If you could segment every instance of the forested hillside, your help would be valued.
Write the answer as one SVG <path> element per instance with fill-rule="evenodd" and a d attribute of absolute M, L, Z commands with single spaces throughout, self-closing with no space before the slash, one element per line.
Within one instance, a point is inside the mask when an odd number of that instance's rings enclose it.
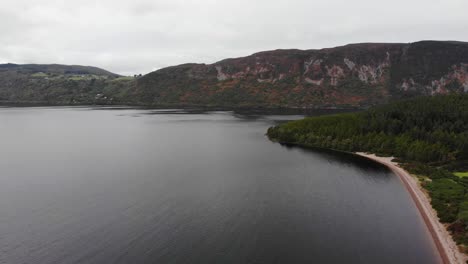
<path fill-rule="evenodd" d="M 465 230 L 468 226 L 468 180 L 465 176 L 468 169 L 468 95 L 448 95 L 446 96 L 423 97 L 372 108 L 364 112 L 340 114 L 328 116 L 311 117 L 270 128 L 267 133 L 270 139 L 283 143 L 295 144 L 307 147 L 313 147 L 326 148 L 354 152 L 371 152 L 386 156 L 393 156 L 398 158 L 404 167 L 413 173 L 420 176 L 431 197 L 433 206 L 437 211 L 441 221 L 449 224 L 457 242 L 468 244 L 468 235 Z"/>

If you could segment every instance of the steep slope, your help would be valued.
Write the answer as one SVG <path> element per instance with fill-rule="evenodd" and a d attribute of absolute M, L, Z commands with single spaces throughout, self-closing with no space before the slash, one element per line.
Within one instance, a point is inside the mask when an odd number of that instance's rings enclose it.
<path fill-rule="evenodd" d="M 247 57 L 224 60 L 210 65 L 200 64 L 188 64 L 162 69 L 151 73 L 138 80 L 138 92 L 141 101 L 147 104 L 193 104 L 210 105 L 308 107 L 352 106 L 357 107 L 378 104 L 406 96 L 439 94 L 468 91 L 468 43 L 454 42 L 423 41 L 411 44 L 385 44 L 373 43 L 353 44 L 341 47 L 318 50 L 278 50 L 257 53 Z"/>

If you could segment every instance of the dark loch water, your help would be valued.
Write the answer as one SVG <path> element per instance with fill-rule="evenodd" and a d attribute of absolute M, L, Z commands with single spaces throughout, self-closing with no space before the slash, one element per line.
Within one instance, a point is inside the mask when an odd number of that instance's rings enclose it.
<path fill-rule="evenodd" d="M 284 147 L 268 140 L 263 133 L 278 119 L 297 119 L 301 116 L 261 116 L 242 115 L 228 112 L 188 113 L 182 111 L 127 109 L 53 108 L 0 108 L 0 263 L 265 263 L 438 263 L 438 256 L 421 218 L 399 179 L 383 167 L 359 158 Z"/>

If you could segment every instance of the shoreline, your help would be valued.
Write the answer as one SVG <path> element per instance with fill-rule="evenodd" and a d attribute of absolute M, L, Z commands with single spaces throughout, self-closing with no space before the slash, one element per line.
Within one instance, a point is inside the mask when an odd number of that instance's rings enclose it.
<path fill-rule="evenodd" d="M 442 263 L 447 264 L 451 264 L 466 263 L 467 257 L 460 250 L 443 224 L 439 222 L 436 211 L 432 207 L 430 200 L 427 194 L 423 192 L 422 188 L 419 184 L 418 180 L 409 173 L 400 167 L 397 163 L 392 161 L 393 157 L 379 157 L 374 154 L 369 154 L 360 152 L 356 152 L 355 154 L 374 161 L 386 166 L 395 174 L 396 174 L 406 187 L 425 223 L 439 253 Z"/>
<path fill-rule="evenodd" d="M 66 107 L 70 106 L 85 107 L 113 107 L 111 106 L 120 107 L 138 108 L 149 109 L 198 109 L 221 110 L 246 110 L 287 111 L 305 112 L 322 111 L 351 112 L 362 111 L 369 107 L 349 106 L 337 106 L 333 107 L 329 106 L 320 106 L 306 107 L 278 105 L 245 105 L 201 104 L 169 104 L 171 103 L 163 104 L 151 104 L 139 102 L 119 102 L 115 103 L 95 102 L 83 102 L 79 103 L 59 102 L 33 101 L 10 101 L 0 100 L 0 106 L 9 107 L 19 107 L 52 106 L 61 106 Z"/>

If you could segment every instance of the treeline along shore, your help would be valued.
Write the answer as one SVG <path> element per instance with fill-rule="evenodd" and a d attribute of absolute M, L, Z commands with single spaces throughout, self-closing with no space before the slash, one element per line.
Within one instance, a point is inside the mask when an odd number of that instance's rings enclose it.
<path fill-rule="evenodd" d="M 380 156 L 393 157 L 405 171 L 416 176 L 423 189 L 428 193 L 432 207 L 437 213 L 437 217 L 440 223 L 444 224 L 461 252 L 466 254 L 468 250 L 468 177 L 466 177 L 468 169 L 468 95 L 443 95 L 430 97 L 422 97 L 374 107 L 362 112 L 311 117 L 278 125 L 270 128 L 267 133 L 268 137 L 274 141 L 308 147 L 324 148 L 350 152 L 361 152 L 374 153 Z"/>

